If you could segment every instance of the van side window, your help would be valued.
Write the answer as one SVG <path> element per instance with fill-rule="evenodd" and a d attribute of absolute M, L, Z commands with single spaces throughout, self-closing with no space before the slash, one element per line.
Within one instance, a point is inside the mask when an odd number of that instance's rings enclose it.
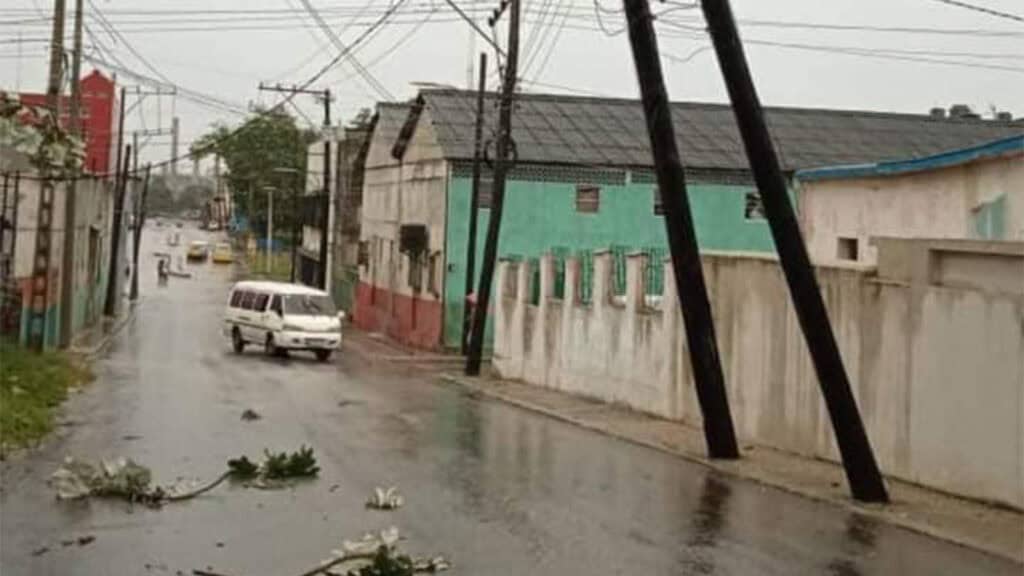
<path fill-rule="evenodd" d="M 271 301 L 270 307 L 270 311 L 277 313 L 279 315 L 283 315 L 282 299 L 280 295 L 274 295 Z"/>
<path fill-rule="evenodd" d="M 242 299 L 243 291 L 236 291 L 232 293 L 229 306 L 236 308 L 239 308 Z"/>
<path fill-rule="evenodd" d="M 244 310 L 252 310 L 255 297 L 255 294 L 251 292 L 244 292 L 240 303 L 240 307 Z"/>
<path fill-rule="evenodd" d="M 269 298 L 269 294 L 256 294 L 253 309 L 256 311 L 261 312 L 265 310 Z"/>

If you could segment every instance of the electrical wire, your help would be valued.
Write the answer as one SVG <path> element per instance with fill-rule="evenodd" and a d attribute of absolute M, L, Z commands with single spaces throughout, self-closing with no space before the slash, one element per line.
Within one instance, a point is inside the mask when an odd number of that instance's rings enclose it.
<path fill-rule="evenodd" d="M 394 101 L 395 98 L 380 81 L 375 78 L 359 61 L 348 47 L 323 19 L 317 11 L 311 4 L 310 0 L 299 0 L 299 1 L 328 38 L 346 59 L 353 68 L 372 89 L 388 101 Z M 397 8 L 401 3 L 396 2 L 394 5 Z"/>
<path fill-rule="evenodd" d="M 454 0 L 445 0 L 461 18 L 465 21 L 489 44 L 494 48 L 499 56 L 504 56 L 504 52 L 494 39 L 481 29 L 477 23 L 461 8 L 456 4 Z"/>
<path fill-rule="evenodd" d="M 553 38 L 549 46 L 545 55 L 541 61 L 539 66 L 533 77 L 535 81 L 542 76 L 564 30 L 565 30 L 569 12 L 567 11 L 563 17 L 556 30 Z M 573 0 L 569 0 L 569 5 L 571 8 Z M 533 62 L 529 62 L 527 67 L 528 69 Z"/>
<path fill-rule="evenodd" d="M 998 17 L 1012 20 L 1020 22 L 1024 22 L 1024 17 L 1018 15 L 989 8 L 956 0 L 933 0 L 933 1 L 966 9 Z"/>

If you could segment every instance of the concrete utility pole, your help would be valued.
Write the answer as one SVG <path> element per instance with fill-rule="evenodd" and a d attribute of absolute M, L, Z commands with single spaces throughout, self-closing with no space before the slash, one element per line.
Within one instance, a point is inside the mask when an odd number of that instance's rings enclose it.
<path fill-rule="evenodd" d="M 712 316 L 687 194 L 684 169 L 676 139 L 669 101 L 662 72 L 652 17 L 647 0 L 624 0 L 630 39 L 655 166 L 659 189 L 665 212 L 664 220 L 672 259 L 676 288 L 681 306 L 697 395 L 702 414 L 706 444 L 710 458 L 737 459 L 739 453 L 725 387 Z"/>
<path fill-rule="evenodd" d="M 463 355 L 467 354 L 472 317 L 472 312 L 470 300 L 474 285 L 477 228 L 481 174 L 482 148 L 482 139 L 484 119 L 487 59 L 486 53 L 481 52 L 480 56 L 478 92 L 477 97 L 477 113 L 475 129 L 474 160 L 473 159 L 471 194 L 467 244 L 465 290 L 463 302 L 464 307 L 463 320 L 463 328 L 461 342 L 461 351 Z"/>
<path fill-rule="evenodd" d="M 146 213 L 146 203 L 150 180 L 151 166 L 147 164 L 140 198 L 136 207 L 136 212 L 133 248 L 132 282 L 130 294 L 130 300 L 134 302 L 138 299 L 139 288 L 138 286 L 140 273 L 139 268 L 140 247 Z"/>
<path fill-rule="evenodd" d="M 62 82 L 64 47 L 65 0 L 55 0 L 51 40 L 51 44 L 47 90 L 47 107 L 59 125 L 60 111 L 60 93 Z"/>
<path fill-rule="evenodd" d="M 272 270 L 271 261 L 273 234 L 273 188 L 267 187 L 267 194 L 268 210 L 266 234 L 265 259 L 265 270 L 267 274 L 270 274 Z"/>
<path fill-rule="evenodd" d="M 319 248 L 319 255 L 320 267 L 319 284 L 320 288 L 326 291 L 329 286 L 328 278 L 330 274 L 328 267 L 328 240 L 329 236 L 331 196 L 330 192 L 331 148 L 332 129 L 331 124 L 331 94 L 329 89 L 325 89 L 323 101 L 324 105 L 324 140 L 323 181 L 323 197 L 321 201 L 321 230 Z"/>
<path fill-rule="evenodd" d="M 510 168 L 509 155 L 513 146 L 511 132 L 511 120 L 517 80 L 519 44 L 520 10 L 520 0 L 509 0 L 507 5 L 503 2 L 501 8 L 508 7 L 510 13 L 507 60 L 499 113 L 499 126 L 493 172 L 492 191 L 492 205 L 482 264 L 477 300 L 475 308 L 465 370 L 466 375 L 474 376 L 480 373 L 484 334 L 489 304 L 492 280 L 497 255 L 507 173 Z"/>
<path fill-rule="evenodd" d="M 52 169 L 48 166 L 41 169 L 42 183 L 39 190 L 36 242 L 33 266 L 28 337 L 30 348 L 40 351 L 46 346 L 47 311 L 50 303 L 50 278 L 52 250 L 52 232 L 55 186 L 51 176 Z M 51 41 L 50 63 L 46 102 L 51 121 L 55 127 L 60 127 L 60 92 L 62 73 L 65 8 L 64 0 L 55 0 L 54 16 Z"/>
<path fill-rule="evenodd" d="M 119 170 L 120 176 L 116 179 L 113 220 L 111 234 L 112 239 L 108 272 L 107 290 L 104 310 L 104 314 L 111 317 L 115 315 L 117 310 L 117 300 L 120 294 L 118 287 L 121 272 L 119 265 L 124 206 L 131 153 L 131 145 L 126 145 L 123 160 L 123 168 Z"/>
<path fill-rule="evenodd" d="M 74 314 L 74 289 L 75 253 L 77 226 L 76 205 L 78 180 L 82 170 L 76 169 L 66 187 L 65 196 L 65 214 L 64 237 L 61 273 L 60 348 L 67 348 L 71 345 Z M 75 0 L 75 14 L 73 38 L 74 43 L 71 76 L 70 133 L 75 138 L 81 138 L 82 133 L 80 117 L 81 109 L 81 88 L 80 75 L 82 51 L 83 16 L 83 0 Z"/>
<path fill-rule="evenodd" d="M 870 502 L 888 502 L 888 495 L 860 416 L 807 251 L 798 224 L 775 148 L 771 139 L 728 0 L 701 0 L 702 7 L 741 134 L 790 291 L 791 296 L 816 372 L 833 426 L 849 484 L 855 499 Z M 647 0 L 626 0 L 643 3 Z"/>
<path fill-rule="evenodd" d="M 180 132 L 180 122 L 178 116 L 172 117 L 171 134 L 172 139 L 171 144 L 171 156 L 169 166 L 170 173 L 173 177 L 177 175 L 177 168 L 179 144 Z"/>
<path fill-rule="evenodd" d="M 331 126 L 330 113 L 331 93 L 329 89 L 318 90 L 314 89 L 305 89 L 294 86 L 289 87 L 276 84 L 272 86 L 261 82 L 257 88 L 261 91 L 276 92 L 292 94 L 309 94 L 320 98 L 324 104 L 324 138 L 323 185 L 323 196 L 321 200 L 321 218 L 320 225 L 321 235 L 318 253 L 318 258 L 320 262 L 319 272 L 315 281 L 325 291 L 328 287 L 328 276 L 330 272 L 327 268 L 328 250 L 330 198 L 330 186 Z M 293 236 L 293 249 L 292 282 L 295 282 L 295 249 Z"/>

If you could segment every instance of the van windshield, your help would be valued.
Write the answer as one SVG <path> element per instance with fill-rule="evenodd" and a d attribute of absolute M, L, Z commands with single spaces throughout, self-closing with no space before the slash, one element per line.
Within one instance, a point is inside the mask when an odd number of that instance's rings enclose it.
<path fill-rule="evenodd" d="M 284 312 L 286 315 L 325 316 L 334 316 L 338 314 L 331 298 L 324 295 L 289 295 L 284 297 Z"/>

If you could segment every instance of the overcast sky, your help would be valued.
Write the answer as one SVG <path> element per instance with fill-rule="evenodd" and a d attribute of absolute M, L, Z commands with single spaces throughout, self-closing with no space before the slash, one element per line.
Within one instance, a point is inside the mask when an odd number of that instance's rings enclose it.
<path fill-rule="evenodd" d="M 987 116 L 991 106 L 1024 116 L 1024 24 L 930 0 L 733 0 L 761 99 L 765 104 L 913 112 L 925 112 L 932 107 L 964 102 Z M 261 81 L 303 82 L 338 54 L 296 0 L 87 0 L 88 25 L 94 35 L 86 41 L 138 73 L 154 76 L 138 56 L 180 87 L 239 105 L 276 102 L 280 95 L 257 92 Z M 386 92 L 401 100 L 415 95 L 417 81 L 467 87 L 471 55 L 487 47 L 443 0 L 406 0 L 352 52 L 383 90 L 375 89 L 346 63 L 331 69 L 315 86 L 329 86 L 337 96 L 335 120 L 349 119 L 361 107 L 372 106 Z M 565 88 L 597 95 L 636 97 L 638 93 L 619 3 L 601 0 L 599 12 L 592 0 L 525 0 L 522 62 L 523 90 L 564 93 Z M 727 99 L 715 59 L 702 32 L 700 12 L 682 3 L 652 2 L 655 12 L 666 11 L 658 27 L 671 99 L 722 102 Z M 50 15 L 52 0 L 3 0 L 0 10 L 0 88 L 43 92 L 46 74 L 45 43 L 50 27 L 39 15 Z M 309 0 L 346 44 L 354 42 L 387 12 L 390 0 Z M 181 120 L 185 146 L 216 121 L 237 122 L 240 116 L 198 104 L 180 95 L 172 103 Z M 127 129 L 170 125 L 171 98 L 150 98 L 127 120 Z M 954 34 L 827 29 L 772 25 L 779 22 L 960 31 Z M 156 161 L 168 157 L 170 137 L 153 137 L 142 156 Z M 1013 13 L 1024 13 L 1022 0 L 968 0 L 978 5 Z M 487 30 L 486 11 L 496 3 L 456 0 Z M 322 121 L 321 107 L 308 95 L 294 100 L 313 123 Z M 98 21 L 90 5 L 98 7 L 108 22 Z"/>

